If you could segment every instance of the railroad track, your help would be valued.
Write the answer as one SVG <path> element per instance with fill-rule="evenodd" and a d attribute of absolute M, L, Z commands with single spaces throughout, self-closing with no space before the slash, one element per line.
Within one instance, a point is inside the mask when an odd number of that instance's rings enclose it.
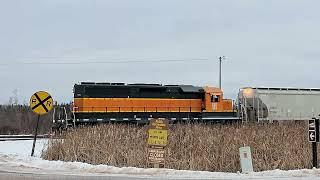
<path fill-rule="evenodd" d="M 11 141 L 26 140 L 33 140 L 34 136 L 35 135 L 0 135 L 0 141 Z M 37 135 L 37 139 L 48 138 L 50 137 L 50 134 L 45 134 L 41 135 Z"/>

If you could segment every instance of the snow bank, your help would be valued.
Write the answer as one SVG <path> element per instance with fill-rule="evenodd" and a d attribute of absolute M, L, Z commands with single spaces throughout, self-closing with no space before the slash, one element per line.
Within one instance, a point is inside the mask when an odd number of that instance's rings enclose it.
<path fill-rule="evenodd" d="M 145 169 L 141 168 L 127 167 L 120 168 L 106 165 L 92 165 L 84 163 L 76 162 L 48 161 L 37 157 L 33 157 L 22 155 L 12 155 L 0 154 L 0 169 L 3 170 L 13 172 L 35 173 L 44 174 L 55 174 L 82 175 L 113 176 L 131 176 L 148 177 L 171 178 L 175 179 L 186 178 L 198 179 L 209 178 L 214 179 L 218 178 L 229 179 L 275 179 L 282 178 L 289 179 L 296 178 L 298 179 L 303 177 L 309 179 L 320 178 L 320 169 L 314 169 L 292 170 L 288 171 L 276 170 L 260 172 L 256 172 L 247 174 L 235 173 L 212 172 L 198 171 L 193 171 L 151 168 Z"/>

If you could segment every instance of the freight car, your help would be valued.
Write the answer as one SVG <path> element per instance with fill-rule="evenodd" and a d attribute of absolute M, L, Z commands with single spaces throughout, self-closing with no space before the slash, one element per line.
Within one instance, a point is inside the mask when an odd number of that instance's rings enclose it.
<path fill-rule="evenodd" d="M 246 87 L 240 89 L 238 96 L 238 101 L 239 117 L 245 122 L 251 121 L 254 122 L 265 121 L 269 121 L 300 120 L 308 120 L 313 117 L 318 116 L 320 112 L 320 107 L 319 103 L 320 99 L 320 89 L 315 88 L 311 89 L 303 88 L 286 88 L 256 87 Z"/>
<path fill-rule="evenodd" d="M 119 121 L 142 122 L 144 123 L 153 118 L 165 118 L 174 121 L 202 120 L 205 121 L 234 121 L 239 120 L 231 99 L 224 99 L 222 89 L 211 87 L 198 87 L 190 85 L 171 85 L 149 84 L 136 84 L 83 82 L 74 86 L 74 100 L 71 115 L 63 118 L 57 118 L 58 111 L 55 110 L 54 117 L 54 122 L 55 126 L 67 126 L 90 123 L 110 122 Z M 67 113 L 66 108 L 64 110 L 66 115 Z"/>

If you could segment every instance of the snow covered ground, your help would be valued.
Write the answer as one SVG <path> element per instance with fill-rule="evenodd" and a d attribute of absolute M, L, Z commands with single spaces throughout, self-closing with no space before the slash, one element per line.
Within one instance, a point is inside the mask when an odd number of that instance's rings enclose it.
<path fill-rule="evenodd" d="M 38 139 L 36 146 L 35 157 L 30 156 L 32 145 L 32 140 L 20 141 L 6 141 L 0 142 L 0 171 L 42 174 L 64 175 L 91 176 L 126 177 L 172 179 L 320 179 L 320 169 L 309 169 L 285 171 L 278 170 L 259 172 L 255 172 L 247 174 L 235 173 L 212 172 L 196 171 L 187 171 L 167 169 L 148 169 L 129 167 L 121 168 L 105 165 L 92 165 L 84 163 L 76 162 L 48 161 L 40 158 L 42 149 L 45 147 L 47 140 L 43 139 Z"/>

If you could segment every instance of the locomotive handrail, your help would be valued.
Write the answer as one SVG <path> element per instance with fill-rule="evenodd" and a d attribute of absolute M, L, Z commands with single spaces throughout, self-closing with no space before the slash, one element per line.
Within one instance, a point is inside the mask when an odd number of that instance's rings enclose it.
<path fill-rule="evenodd" d="M 200 108 L 198 106 L 186 107 L 176 107 L 178 106 L 172 107 L 158 107 L 160 106 L 155 107 L 129 107 L 111 106 L 94 106 L 96 107 L 90 106 L 86 106 L 82 107 L 74 107 L 73 109 L 73 113 L 78 112 L 96 112 L 96 111 L 108 113 L 109 112 L 165 112 L 162 110 L 159 111 L 159 109 L 165 109 L 169 112 L 197 112 L 198 109 L 200 112 Z M 238 112 L 234 109 L 230 110 L 223 110 L 220 112 Z M 125 109 L 131 108 L 131 111 L 126 110 L 122 110 L 123 108 L 127 108 Z M 134 108 L 136 108 L 140 110 L 134 110 Z M 90 109 L 84 111 L 83 109 Z M 141 110 L 142 108 L 144 109 L 142 110 Z M 103 111 L 101 110 L 102 108 L 103 110 Z M 149 110 L 152 109 L 151 111 Z"/>
<path fill-rule="evenodd" d="M 172 107 L 161 107 L 157 106 L 153 107 L 129 107 L 113 106 L 85 106 L 81 107 L 78 107 L 74 108 L 74 112 L 80 112 L 78 111 L 85 112 L 94 112 L 96 109 L 96 111 L 105 112 L 107 113 L 108 112 L 153 112 L 147 109 L 155 109 L 155 112 L 159 112 L 159 110 L 160 109 L 165 109 L 169 112 L 194 112 L 191 110 L 195 110 L 201 109 L 197 106 L 181 107 L 182 106 L 176 107 L 178 106 Z M 124 108 L 127 108 L 125 109 L 131 108 L 131 111 L 125 110 L 122 111 L 120 110 Z M 134 110 L 134 108 L 140 109 L 138 110 Z M 90 109 L 88 110 L 82 110 L 84 109 Z M 101 109 L 105 109 L 102 111 L 101 110 Z M 161 112 L 163 112 L 163 110 L 160 111 Z M 142 109 L 143 108 L 143 110 L 139 110 Z M 178 109 L 178 111 L 175 110 Z M 98 109 L 100 110 L 97 110 Z M 113 110 L 110 110 L 111 109 Z M 187 109 L 189 110 L 186 110 Z"/>

